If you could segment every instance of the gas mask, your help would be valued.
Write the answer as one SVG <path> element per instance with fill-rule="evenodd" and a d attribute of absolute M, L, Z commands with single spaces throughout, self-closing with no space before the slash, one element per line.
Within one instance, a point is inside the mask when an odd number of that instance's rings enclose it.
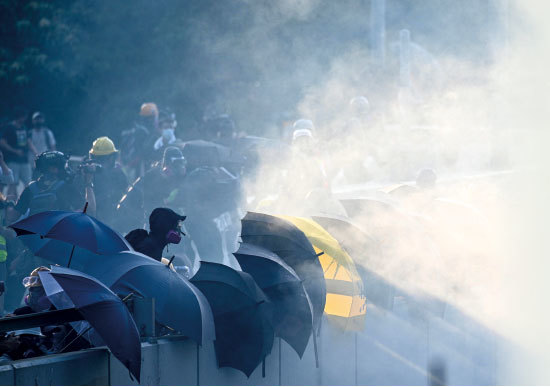
<path fill-rule="evenodd" d="M 174 230 L 170 230 L 167 234 L 166 236 L 166 240 L 168 243 L 175 244 L 179 244 L 181 240 L 181 236 L 179 232 Z"/>
<path fill-rule="evenodd" d="M 35 287 L 29 287 L 28 292 L 24 299 L 25 304 L 31 308 L 35 312 L 39 312 L 44 311 L 49 309 L 52 305 L 50 301 L 46 295 L 43 287 L 39 286 Z"/>
<path fill-rule="evenodd" d="M 166 235 L 166 241 L 169 243 L 174 244 L 178 244 L 180 243 L 182 238 L 181 235 L 185 235 L 181 229 L 181 228 L 180 224 L 178 224 L 175 229 L 170 229 Z"/>

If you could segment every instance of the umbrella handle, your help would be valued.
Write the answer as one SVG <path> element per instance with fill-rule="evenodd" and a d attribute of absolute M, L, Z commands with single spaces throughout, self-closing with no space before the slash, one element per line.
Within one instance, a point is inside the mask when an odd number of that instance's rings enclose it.
<path fill-rule="evenodd" d="M 88 201 L 86 201 L 83 211 L 83 213 L 86 213 L 88 206 L 89 202 L 88 204 Z"/>
<path fill-rule="evenodd" d="M 91 326 L 91 324 L 88 328 L 78 335 L 70 342 L 57 353 L 62 353 L 74 342 L 79 338 L 89 331 L 92 327 Z"/>
<path fill-rule="evenodd" d="M 314 347 L 314 351 L 316 368 L 319 368 L 319 362 L 318 349 L 316 335 L 314 331 L 312 333 Z"/>
<path fill-rule="evenodd" d="M 168 263 L 167 264 L 168 268 L 170 266 L 175 258 L 175 255 L 173 255 L 170 259 Z"/>

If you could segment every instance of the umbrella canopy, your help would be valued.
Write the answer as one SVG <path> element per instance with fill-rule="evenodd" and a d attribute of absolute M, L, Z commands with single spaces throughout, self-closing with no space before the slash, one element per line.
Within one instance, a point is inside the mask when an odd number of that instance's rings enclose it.
<path fill-rule="evenodd" d="M 117 357 L 139 381 L 141 366 L 141 344 L 138 330 L 132 317 L 125 305 L 111 290 L 92 277 L 77 271 L 65 268 L 53 267 L 51 272 L 39 272 L 40 278 L 47 281 L 48 275 L 55 280 L 76 307 L 104 341 L 113 354 Z"/>
<path fill-rule="evenodd" d="M 308 344 L 313 327 L 313 313 L 310 301 L 297 274 L 277 255 L 259 246 L 242 243 L 237 252 L 233 253 L 244 272 L 250 274 L 272 303 L 274 308 L 273 322 L 276 335 L 288 342 L 301 358 Z"/>
<path fill-rule="evenodd" d="M 249 211 L 241 221 L 242 225 L 241 237 L 244 242 L 260 246 L 277 254 L 284 262 L 294 270 L 301 280 L 311 302 L 313 313 L 314 328 L 318 328 L 321 321 L 326 299 L 326 288 L 322 266 L 311 243 L 302 231 L 290 222 L 278 217 Z"/>
<path fill-rule="evenodd" d="M 298 217 L 280 216 L 291 222 L 303 231 L 312 244 L 317 253 L 325 252 L 318 257 L 323 268 L 327 291 L 326 304 L 324 310 L 330 320 L 345 330 L 361 331 L 364 329 L 366 310 L 366 300 L 362 281 L 352 259 L 333 237 L 317 223 L 310 219 Z"/>
<path fill-rule="evenodd" d="M 168 266 L 138 252 L 124 252 L 99 260 L 91 254 L 79 260 L 79 269 L 99 279 L 115 293 L 125 296 L 132 293 L 145 297 L 155 298 L 155 305 L 156 321 L 173 329 L 201 344 L 206 340 L 213 340 L 215 337 L 214 322 L 211 309 L 205 296 L 191 283 L 184 277 L 172 270 Z"/>
<path fill-rule="evenodd" d="M 197 167 L 206 166 L 219 167 L 230 157 L 230 149 L 222 145 L 213 142 L 202 140 L 191 140 L 193 141 L 188 141 L 183 144 L 182 153 L 187 160 L 190 171 L 191 170 Z"/>
<path fill-rule="evenodd" d="M 112 229 L 108 226 L 83 212 L 55 211 L 47 211 L 30 216 L 9 226 L 15 231 L 18 236 L 33 234 L 40 236 L 40 238 L 47 238 L 42 245 L 36 244 L 40 247 L 37 251 L 41 249 L 48 249 L 47 245 L 54 240 L 65 242 L 71 245 L 85 249 L 97 254 L 107 255 L 117 253 L 123 251 L 131 250 L 130 246 L 121 234 Z M 67 262 L 70 263 L 71 257 L 67 257 Z M 57 245 L 54 241 L 54 249 L 57 249 Z"/>
<path fill-rule="evenodd" d="M 41 282 L 48 298 L 57 310 L 75 308 L 75 305 L 57 281 L 50 275 L 45 275 L 41 277 Z M 69 322 L 78 335 L 82 336 L 94 346 L 101 346 L 106 344 L 101 339 L 86 320 Z M 53 270 L 59 270 L 54 265 Z"/>
<path fill-rule="evenodd" d="M 242 371 L 246 376 L 250 376 L 254 370 L 271 351 L 274 339 L 274 332 L 272 324 L 272 305 L 260 288 L 256 284 L 251 276 L 246 273 L 237 271 L 227 266 L 203 261 L 199 270 L 191 280 L 205 295 L 211 305 L 214 316 L 216 331 L 215 349 L 219 367 L 231 367 Z"/>
<path fill-rule="evenodd" d="M 335 238 L 342 247 L 350 256 L 356 265 L 357 271 L 363 282 L 364 292 L 368 301 L 381 307 L 387 308 L 391 308 L 393 304 L 393 298 L 395 290 L 393 286 L 373 271 L 382 260 L 382 251 L 380 247 L 380 243 L 360 226 L 348 218 L 332 215 L 315 215 L 311 218 L 324 228 L 329 234 Z"/>

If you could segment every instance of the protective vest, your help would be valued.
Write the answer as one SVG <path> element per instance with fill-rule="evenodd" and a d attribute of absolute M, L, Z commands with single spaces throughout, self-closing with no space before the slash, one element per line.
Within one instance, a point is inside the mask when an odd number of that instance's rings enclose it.
<path fill-rule="evenodd" d="M 7 246 L 5 237 L 0 235 L 0 263 L 6 262 L 7 258 Z"/>

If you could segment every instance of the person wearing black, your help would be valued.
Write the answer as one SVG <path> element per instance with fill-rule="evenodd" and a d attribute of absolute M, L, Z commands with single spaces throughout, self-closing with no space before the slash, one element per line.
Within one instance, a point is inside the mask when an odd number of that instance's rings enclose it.
<path fill-rule="evenodd" d="M 133 230 L 125 236 L 126 239 L 135 250 L 158 261 L 162 261 L 162 254 L 165 248 L 169 244 L 179 244 L 181 240 L 181 234 L 185 235 L 181 230 L 181 222 L 185 220 L 186 216 L 180 215 L 168 208 L 155 208 L 150 215 L 149 220 L 150 232 L 143 229 L 137 229 Z"/>
<path fill-rule="evenodd" d="M 17 216 L 26 216 L 49 210 L 61 210 L 74 211 L 81 210 L 85 207 L 85 202 L 89 202 L 88 213 L 94 215 L 96 206 L 92 182 L 92 176 L 89 172 L 84 174 L 85 186 L 85 190 L 84 194 L 78 185 L 74 182 L 74 178 L 68 173 L 66 168 L 67 158 L 62 152 L 56 151 L 47 151 L 39 155 L 36 159 L 36 168 L 39 174 L 39 178 L 35 181 L 32 181 L 23 191 L 15 206 L 15 211 Z"/>
<path fill-rule="evenodd" d="M 25 187 L 31 179 L 32 169 L 29 161 L 30 141 L 25 123 L 28 117 L 28 112 L 22 108 L 15 109 L 15 119 L 2 130 L 2 137 L 0 140 L 0 147 L 4 153 L 4 158 L 7 164 L 14 174 L 14 183 L 9 185 L 7 195 L 15 200 L 17 185 L 21 181 Z"/>
<path fill-rule="evenodd" d="M 125 193 L 128 187 L 128 179 L 121 167 L 117 162 L 118 151 L 113 142 L 109 137 L 100 137 L 94 141 L 92 147 L 89 152 L 89 158 L 83 164 L 83 168 L 87 168 L 93 172 L 93 185 L 96 202 L 96 218 L 108 224 L 118 230 L 117 224 L 116 208 L 120 199 Z"/>
<path fill-rule="evenodd" d="M 181 185 L 182 180 L 186 173 L 186 160 L 183 156 L 182 152 L 176 147 L 167 147 L 164 152 L 162 163 L 152 168 L 142 177 L 137 179 L 122 197 L 117 207 L 117 218 L 126 222 L 126 226 L 131 225 L 126 230 L 133 228 L 137 225 L 144 225 L 146 221 L 146 216 L 156 207 L 173 206 L 174 199 Z"/>

